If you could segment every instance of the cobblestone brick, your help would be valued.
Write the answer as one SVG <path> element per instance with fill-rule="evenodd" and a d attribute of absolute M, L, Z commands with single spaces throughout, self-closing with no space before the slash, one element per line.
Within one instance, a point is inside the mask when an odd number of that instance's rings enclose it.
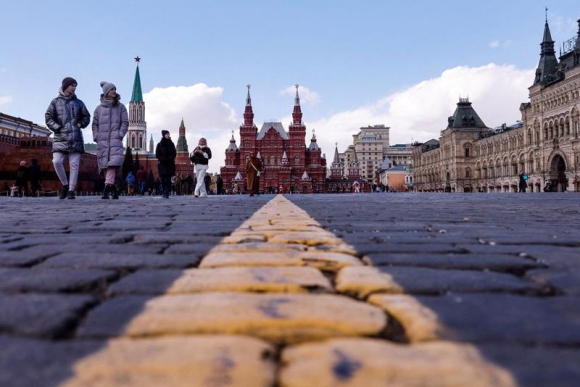
<path fill-rule="evenodd" d="M 577 297 L 552 297 L 536 298 L 511 295 L 466 294 L 435 297 L 414 297 L 402 295 L 374 295 L 369 298 L 370 303 L 381 307 L 401 323 L 405 330 L 407 337 L 413 342 L 437 339 L 441 340 L 466 341 L 473 343 L 523 343 L 531 345 L 580 345 L 580 318 L 577 306 L 580 301 Z"/>
<path fill-rule="evenodd" d="M 386 326 L 386 316 L 380 309 L 345 297 L 330 295 L 294 295 L 219 293 L 207 293 L 203 294 L 164 296 L 152 299 L 138 296 L 124 296 L 106 302 L 91 311 L 80 333 L 82 337 L 126 336 L 137 337 L 176 334 L 240 334 L 256 336 L 278 344 L 320 339 L 337 336 L 363 336 L 379 334 Z"/>
<path fill-rule="evenodd" d="M 94 302 L 93 297 L 84 295 L 28 294 L 0 294 L 0 334 L 10 334 L 53 337 L 69 333 L 69 327 L 77 321 L 83 311 Z"/>
<path fill-rule="evenodd" d="M 87 268 L 106 269 L 131 269 L 133 270 L 141 268 L 183 268 L 195 265 L 199 262 L 200 257 L 193 255 L 187 255 L 145 254 L 124 254 L 121 248 L 118 253 L 114 254 L 110 253 L 87 252 L 83 253 L 64 253 L 48 259 L 38 266 L 40 268 L 66 268 L 83 269 Z"/>
<path fill-rule="evenodd" d="M 319 386 L 341 386 L 350 387 L 359 386 L 380 387 L 384 386 L 405 387 L 436 387 L 459 386 L 488 387 L 514 387 L 518 385 L 508 371 L 487 361 L 475 347 L 467 344 L 435 343 L 407 346 L 369 339 L 334 339 L 327 342 L 302 344 L 285 349 L 282 354 L 283 368 L 280 375 L 281 385 L 286 387 Z"/>
<path fill-rule="evenodd" d="M 85 291 L 89 290 L 100 283 L 104 285 L 110 280 L 117 276 L 115 272 L 103 270 L 82 270 L 60 269 L 20 269 L 13 268 L 9 269 L 0 269 L 0 291 L 5 292 L 44 292 Z"/>
<path fill-rule="evenodd" d="M 172 270 L 143 270 L 125 277 L 111 287 L 110 293 L 115 295 L 122 294 L 170 294 L 212 292 L 220 291 L 227 292 L 240 292 L 305 293 L 310 291 L 321 292 L 332 292 L 333 289 L 328 279 L 322 275 L 320 271 L 310 267 L 226 267 L 214 269 L 193 269 L 184 271 Z"/>
<path fill-rule="evenodd" d="M 539 292 L 539 287 L 511 275 L 484 271 L 454 270 L 442 270 L 426 268 L 386 267 L 375 267 L 347 267 L 338 272 L 337 283 L 337 288 L 339 292 L 355 296 L 359 298 L 365 298 L 374 293 L 386 293 L 395 294 L 399 293 L 420 294 L 443 294 L 449 292 L 459 293 L 482 292 Z"/>

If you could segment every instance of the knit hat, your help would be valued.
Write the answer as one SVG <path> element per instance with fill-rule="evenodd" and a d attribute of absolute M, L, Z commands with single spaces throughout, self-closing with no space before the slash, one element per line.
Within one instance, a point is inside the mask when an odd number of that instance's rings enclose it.
<path fill-rule="evenodd" d="M 170 132 L 166 130 L 162 130 L 162 132 L 161 132 L 163 137 Z"/>
<path fill-rule="evenodd" d="M 100 87 L 101 85 L 103 92 L 103 96 L 104 94 L 105 98 L 110 90 L 115 89 L 116 91 L 116 86 L 113 84 L 105 81 L 101 81 L 103 82 L 100 82 Z"/>
<path fill-rule="evenodd" d="M 77 85 L 77 81 L 73 78 L 71 77 L 67 77 L 63 79 L 61 88 L 63 92 L 71 85 L 73 84 Z"/>

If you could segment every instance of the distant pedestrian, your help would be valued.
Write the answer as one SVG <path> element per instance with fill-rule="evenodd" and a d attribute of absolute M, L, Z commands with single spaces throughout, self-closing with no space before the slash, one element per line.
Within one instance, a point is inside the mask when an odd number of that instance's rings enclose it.
<path fill-rule="evenodd" d="M 245 169 L 247 182 L 247 186 L 249 191 L 249 196 L 254 196 L 254 194 L 259 194 L 260 177 L 263 167 L 261 160 L 256 156 L 256 151 L 252 151 L 250 157 L 247 162 Z"/>
<path fill-rule="evenodd" d="M 100 85 L 102 89 L 99 106 L 95 109 L 92 124 L 93 139 L 97 144 L 97 155 L 98 169 L 100 174 L 104 174 L 105 180 L 105 187 L 103 192 L 102 199 L 109 199 L 109 194 L 111 194 L 113 199 L 119 199 L 118 192 L 115 182 L 116 176 L 118 175 L 124 160 L 124 156 L 123 139 L 127 132 L 129 123 L 127 110 L 124 104 L 120 103 L 121 96 L 116 92 L 116 86 L 111 83 L 102 81 Z"/>
<path fill-rule="evenodd" d="M 205 173 L 204 180 L 204 184 L 206 192 L 206 193 L 210 193 L 211 177 L 208 173 Z"/>
<path fill-rule="evenodd" d="M 223 180 L 220 175 L 218 175 L 216 180 L 217 194 L 218 195 L 222 195 L 224 194 L 223 183 L 224 185 Z"/>
<path fill-rule="evenodd" d="M 58 177 L 62 184 L 62 188 L 59 197 L 61 199 L 75 199 L 74 190 L 75 192 L 79 171 L 81 154 L 84 153 L 84 141 L 81 129 L 86 128 L 90 122 L 90 115 L 85 105 L 76 95 L 77 81 L 70 77 L 65 77 L 63 81 L 57 97 L 53 99 L 49 105 L 45 114 L 45 122 L 47 126 L 54 134 L 54 138 L 52 146 L 53 156 L 53 164 Z M 70 171 L 70 181 L 67 177 L 64 167 L 64 159 L 68 155 Z"/>
<path fill-rule="evenodd" d="M 131 170 L 126 177 L 127 190 L 127 194 L 130 196 L 134 195 L 134 191 L 136 182 L 136 179 Z"/>
<path fill-rule="evenodd" d="M 41 189 L 41 172 L 40 167 L 38 164 L 38 159 L 34 158 L 31 161 L 32 165 L 28 169 L 28 175 L 31 186 L 31 196 L 38 196 L 39 192 Z"/>
<path fill-rule="evenodd" d="M 144 195 L 146 189 L 147 183 L 147 174 L 145 170 L 143 165 L 140 165 L 136 178 L 137 178 L 138 191 L 140 195 Z"/>
<path fill-rule="evenodd" d="M 17 175 L 15 185 L 18 189 L 18 196 L 21 197 L 28 196 L 28 169 L 26 166 L 26 161 L 21 161 L 17 170 Z"/>
<path fill-rule="evenodd" d="M 196 178 L 196 185 L 194 191 L 194 196 L 207 197 L 207 189 L 204 180 L 208 166 L 209 161 L 212 156 L 211 149 L 207 145 L 206 139 L 202 137 L 199 141 L 197 146 L 194 150 L 190 156 L 190 159 L 194 165 L 194 171 Z"/>
<path fill-rule="evenodd" d="M 171 187 L 171 178 L 175 175 L 176 167 L 175 163 L 176 155 L 176 148 L 170 137 L 170 133 L 166 130 L 162 130 L 162 137 L 156 148 L 156 157 L 158 160 L 158 171 L 160 179 L 161 189 L 163 198 L 169 198 Z"/>
<path fill-rule="evenodd" d="M 527 177 L 522 171 L 519 176 L 519 192 L 521 193 L 525 193 L 527 188 L 527 184 L 526 179 L 527 181 Z"/>

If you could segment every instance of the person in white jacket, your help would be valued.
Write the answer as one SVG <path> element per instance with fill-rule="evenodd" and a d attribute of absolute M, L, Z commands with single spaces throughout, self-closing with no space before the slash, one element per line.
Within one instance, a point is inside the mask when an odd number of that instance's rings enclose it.
<path fill-rule="evenodd" d="M 209 158 L 210 160 L 212 156 L 210 148 L 207 145 L 207 140 L 202 137 L 199 141 L 197 146 L 191 154 L 190 159 L 194 165 L 194 173 L 196 177 L 196 185 L 194 191 L 195 197 L 206 197 L 207 193 L 204 182 L 205 175 L 208 168 Z"/>

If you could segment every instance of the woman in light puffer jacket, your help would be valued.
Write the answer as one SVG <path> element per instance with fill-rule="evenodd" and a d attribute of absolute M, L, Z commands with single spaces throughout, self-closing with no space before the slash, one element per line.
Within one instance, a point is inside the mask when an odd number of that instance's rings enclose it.
<path fill-rule="evenodd" d="M 127 133 L 129 122 L 127 109 L 120 101 L 121 96 L 116 93 L 116 88 L 114 84 L 107 82 L 100 82 L 103 92 L 100 99 L 102 103 L 94 110 L 92 128 L 94 141 L 97 143 L 97 157 L 99 173 L 104 173 L 105 177 L 105 186 L 102 199 L 108 199 L 111 192 L 113 199 L 118 199 L 118 193 L 115 183 L 115 179 L 118 172 L 124 161 L 124 156 L 123 139 Z"/>

